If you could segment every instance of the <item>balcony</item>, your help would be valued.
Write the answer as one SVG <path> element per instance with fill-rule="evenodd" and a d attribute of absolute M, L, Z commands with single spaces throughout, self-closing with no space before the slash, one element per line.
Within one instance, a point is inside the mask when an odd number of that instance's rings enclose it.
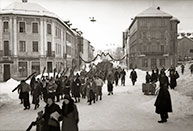
<path fill-rule="evenodd" d="M 55 51 L 48 52 L 48 50 L 46 54 L 48 54 L 45 56 L 50 57 L 55 57 Z"/>

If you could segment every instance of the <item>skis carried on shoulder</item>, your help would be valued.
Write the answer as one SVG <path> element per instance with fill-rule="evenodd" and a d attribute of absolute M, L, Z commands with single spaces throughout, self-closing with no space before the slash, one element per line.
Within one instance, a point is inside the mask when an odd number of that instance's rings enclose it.
<path fill-rule="evenodd" d="M 25 79 L 21 81 L 26 81 L 32 77 L 32 76 L 36 74 L 36 72 L 33 72 L 33 73 L 26 78 L 27 79 Z M 13 92 L 19 88 L 20 84 L 18 86 L 12 90 L 12 92 Z"/>
<path fill-rule="evenodd" d="M 45 66 L 42 72 L 41 78 L 41 80 L 45 72 L 46 68 Z"/>

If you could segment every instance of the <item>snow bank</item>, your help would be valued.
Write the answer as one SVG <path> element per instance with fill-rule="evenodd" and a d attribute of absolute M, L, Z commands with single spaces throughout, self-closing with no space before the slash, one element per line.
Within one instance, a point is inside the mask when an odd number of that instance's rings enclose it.
<path fill-rule="evenodd" d="M 17 84 L 18 86 L 20 82 L 11 78 L 12 79 L 10 79 L 6 82 L 0 83 L 0 96 L 7 96 L 4 94 L 6 94 L 12 99 L 18 99 L 18 94 L 17 90 L 14 92 L 11 91 L 16 87 L 17 87 Z"/>
<path fill-rule="evenodd" d="M 193 93 L 193 76 L 191 76 L 189 69 L 190 64 L 186 64 L 185 69 L 185 71 L 183 75 L 181 73 L 181 69 L 178 65 L 177 70 L 180 75 L 180 77 L 177 81 L 178 84 L 175 90 L 169 90 L 171 96 L 173 111 L 172 115 L 174 116 L 172 117 L 179 117 L 187 115 L 192 115 L 193 113 Z M 140 106 L 147 112 L 155 112 L 155 108 L 154 105 L 156 98 L 156 96 L 150 100 L 146 102 L 141 104 Z"/>

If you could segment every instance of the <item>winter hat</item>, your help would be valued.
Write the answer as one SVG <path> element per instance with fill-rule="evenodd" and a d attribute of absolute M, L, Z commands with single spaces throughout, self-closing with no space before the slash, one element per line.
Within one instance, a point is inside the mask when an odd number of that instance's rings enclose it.
<path fill-rule="evenodd" d="M 72 100 L 70 99 L 72 98 L 68 95 L 65 95 L 64 99 Z"/>

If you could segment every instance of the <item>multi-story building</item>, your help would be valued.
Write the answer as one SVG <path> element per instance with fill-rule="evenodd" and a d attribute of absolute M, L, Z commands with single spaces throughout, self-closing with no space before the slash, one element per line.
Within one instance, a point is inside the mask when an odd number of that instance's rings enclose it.
<path fill-rule="evenodd" d="M 135 17 L 132 22 L 128 29 L 124 34 L 126 34 L 124 37 L 124 48 L 128 48 L 125 46 L 129 46 L 127 52 L 129 56 L 129 67 L 132 68 L 136 68 L 134 67 L 140 68 L 145 70 L 149 70 L 154 67 L 157 66 L 158 68 L 162 66 L 166 68 L 170 67 L 172 65 L 176 65 L 177 61 L 176 62 L 177 56 L 177 26 L 179 22 L 178 20 L 169 14 L 164 12 L 160 10 L 160 7 L 156 8 L 154 7 L 150 7 L 136 16 Z"/>
<path fill-rule="evenodd" d="M 44 67 L 46 67 L 46 72 L 52 72 L 55 67 L 58 71 L 64 69 L 62 68 L 71 67 L 79 61 L 77 56 L 79 56 L 77 39 L 81 34 L 71 29 L 69 25 L 52 12 L 50 12 L 38 4 L 25 2 L 16 2 L 10 5 L 6 8 L 0 11 L 0 81 L 4 80 L 5 81 L 11 77 L 17 79 L 24 78 L 35 71 L 39 73 L 43 71 Z"/>
<path fill-rule="evenodd" d="M 179 39 L 178 40 L 178 60 L 182 61 L 187 60 L 192 60 L 193 58 L 193 39 L 189 38 L 185 36 Z"/>

